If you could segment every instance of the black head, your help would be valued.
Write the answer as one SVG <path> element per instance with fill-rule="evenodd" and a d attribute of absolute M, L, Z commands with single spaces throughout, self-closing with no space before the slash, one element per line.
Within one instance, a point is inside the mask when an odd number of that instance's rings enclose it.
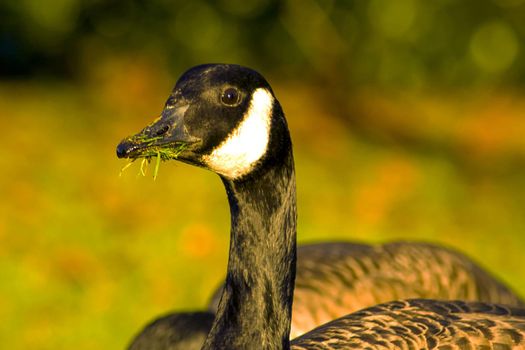
<path fill-rule="evenodd" d="M 289 138 L 288 132 L 281 108 L 266 80 L 256 71 L 238 65 L 218 64 L 195 66 L 183 74 L 176 84 L 167 101 L 160 117 L 137 134 L 124 139 L 117 147 L 118 158 L 146 158 L 160 155 L 163 160 L 176 159 L 196 165 L 208 168 L 229 179 L 235 179 L 250 173 L 262 163 L 265 158 L 271 157 L 271 144 L 282 145 L 281 137 Z"/>

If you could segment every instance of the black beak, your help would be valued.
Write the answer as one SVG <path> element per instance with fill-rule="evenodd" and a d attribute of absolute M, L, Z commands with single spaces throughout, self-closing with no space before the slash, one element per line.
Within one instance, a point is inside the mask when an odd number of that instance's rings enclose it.
<path fill-rule="evenodd" d="M 162 116 L 157 119 L 137 134 L 127 137 L 118 144 L 116 152 L 118 158 L 130 158 L 134 159 L 142 157 L 149 157 L 153 156 L 161 150 L 165 151 L 171 148 L 176 148 L 182 145 L 187 146 L 197 143 L 199 139 L 189 134 L 184 124 L 184 115 L 189 105 L 184 105 L 179 107 L 167 108 L 163 111 Z"/>
<path fill-rule="evenodd" d="M 123 140 L 118 144 L 116 152 L 118 158 L 128 158 L 128 156 L 133 150 L 135 146 L 133 142 L 128 138 Z"/>

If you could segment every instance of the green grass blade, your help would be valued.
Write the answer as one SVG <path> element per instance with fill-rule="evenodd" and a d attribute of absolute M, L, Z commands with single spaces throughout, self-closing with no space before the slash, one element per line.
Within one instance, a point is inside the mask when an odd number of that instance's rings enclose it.
<path fill-rule="evenodd" d="M 143 158 L 141 164 L 140 169 L 140 173 L 142 176 L 146 176 L 146 173 L 147 167 L 144 166 L 145 164 L 148 160 L 147 158 Z M 148 163 L 149 165 L 149 162 Z"/>
<path fill-rule="evenodd" d="M 156 180 L 160 165 L 161 159 L 161 155 L 159 151 L 158 150 L 157 155 L 156 163 L 153 176 L 154 181 Z"/>
<path fill-rule="evenodd" d="M 130 160 L 127 164 L 123 166 L 119 173 L 119 177 L 121 177 L 124 171 L 129 168 L 134 161 L 135 160 Z"/>

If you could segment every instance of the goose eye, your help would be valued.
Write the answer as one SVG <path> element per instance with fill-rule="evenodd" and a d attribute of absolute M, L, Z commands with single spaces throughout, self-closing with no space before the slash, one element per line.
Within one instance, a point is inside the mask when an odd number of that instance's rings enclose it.
<path fill-rule="evenodd" d="M 222 93 L 221 98 L 221 102 L 226 105 L 228 106 L 232 106 L 236 105 L 239 101 L 240 94 L 239 93 L 237 89 L 233 88 L 228 88 Z"/>

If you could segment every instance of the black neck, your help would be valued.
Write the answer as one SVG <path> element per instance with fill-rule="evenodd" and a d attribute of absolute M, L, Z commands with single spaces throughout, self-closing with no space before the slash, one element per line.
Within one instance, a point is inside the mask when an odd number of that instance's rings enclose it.
<path fill-rule="evenodd" d="M 225 286 L 214 324 L 202 349 L 289 349 L 289 337 L 295 275 L 296 249 L 296 213 L 295 180 L 292 150 L 290 144 L 283 150 L 285 154 L 270 161 L 256 175 L 241 181 L 223 180 L 227 192 L 231 214 L 231 236 L 228 269 Z"/>

